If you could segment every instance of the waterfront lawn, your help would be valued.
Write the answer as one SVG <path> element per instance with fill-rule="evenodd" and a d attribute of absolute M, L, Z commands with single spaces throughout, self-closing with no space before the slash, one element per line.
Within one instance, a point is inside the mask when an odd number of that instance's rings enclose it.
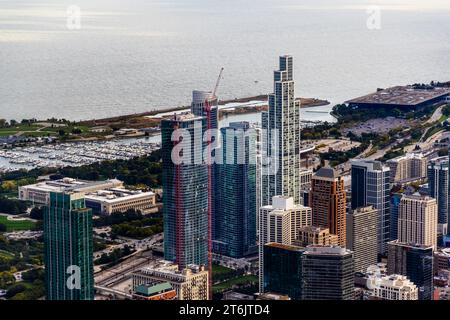
<path fill-rule="evenodd" d="M 20 220 L 18 221 L 8 220 L 6 216 L 0 216 L 0 224 L 4 224 L 6 226 L 7 232 L 17 231 L 28 230 L 32 230 L 35 226 L 36 223 L 32 221 L 28 220 Z"/>

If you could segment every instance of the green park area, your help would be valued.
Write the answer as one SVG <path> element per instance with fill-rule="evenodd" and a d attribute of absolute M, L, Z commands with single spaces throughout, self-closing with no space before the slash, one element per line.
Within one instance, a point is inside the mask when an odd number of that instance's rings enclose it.
<path fill-rule="evenodd" d="M 12 125 L 8 125 L 0 126 L 0 137 L 16 135 L 31 137 L 63 136 L 71 134 L 77 135 L 84 134 L 89 132 L 89 127 L 84 125 L 80 125 L 71 123 L 61 123 L 43 122 L 39 123 L 20 123 Z"/>
<path fill-rule="evenodd" d="M 28 220 L 15 220 L 17 221 L 7 219 L 7 216 L 0 216 L 0 224 L 5 225 L 6 227 L 6 231 L 10 232 L 12 231 L 16 231 L 29 230 L 34 228 L 35 226 L 35 222 Z"/>
<path fill-rule="evenodd" d="M 253 275 L 245 275 L 242 270 L 238 271 L 219 265 L 213 263 L 213 283 L 214 281 L 213 290 L 214 294 L 222 293 L 228 290 L 250 286 L 256 284 L 258 280 L 257 276 Z"/>

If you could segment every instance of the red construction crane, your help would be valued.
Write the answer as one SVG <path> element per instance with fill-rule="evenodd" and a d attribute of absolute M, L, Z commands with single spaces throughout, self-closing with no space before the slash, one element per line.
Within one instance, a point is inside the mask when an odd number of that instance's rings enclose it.
<path fill-rule="evenodd" d="M 212 300 L 212 283 L 213 285 L 212 276 L 212 205 L 212 171 L 211 156 L 211 152 L 208 152 L 208 157 L 207 161 L 208 169 L 208 262 L 209 284 L 209 299 Z M 212 142 L 211 131 L 212 127 L 211 122 L 211 106 L 210 101 L 216 99 L 216 93 L 220 83 L 222 76 L 224 68 L 222 67 L 221 69 L 213 91 L 211 97 L 206 98 L 204 105 L 205 110 L 207 118 L 207 131 L 208 129 L 207 142 L 209 146 Z"/>

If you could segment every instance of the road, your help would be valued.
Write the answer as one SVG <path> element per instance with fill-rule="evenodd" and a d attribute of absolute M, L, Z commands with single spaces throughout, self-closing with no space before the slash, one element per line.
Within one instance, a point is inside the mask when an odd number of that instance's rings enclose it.
<path fill-rule="evenodd" d="M 443 106 L 438 107 L 430 118 L 424 123 L 429 124 L 430 124 L 435 122 L 439 120 L 442 116 L 443 115 L 442 111 L 445 106 L 446 105 L 441 105 Z"/>

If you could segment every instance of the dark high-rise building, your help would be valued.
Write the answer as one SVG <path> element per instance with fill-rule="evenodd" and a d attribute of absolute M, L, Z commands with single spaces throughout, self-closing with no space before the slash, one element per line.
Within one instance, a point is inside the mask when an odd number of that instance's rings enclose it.
<path fill-rule="evenodd" d="M 295 300 L 300 300 L 302 297 L 302 270 L 301 263 L 302 255 L 305 249 L 300 247 L 281 244 L 272 242 L 264 245 L 264 292 L 271 292 L 286 295 Z"/>
<path fill-rule="evenodd" d="M 352 210 L 346 215 L 347 219 L 347 248 L 354 252 L 354 256 L 355 272 L 365 272 L 370 265 L 374 265 L 378 262 L 377 255 L 378 257 L 377 234 L 377 226 L 378 212 L 372 205 L 367 207 L 362 207 Z"/>
<path fill-rule="evenodd" d="M 448 210 L 448 188 L 449 174 L 448 170 L 449 164 L 449 160 L 448 156 L 443 157 L 435 158 L 429 161 L 427 169 L 428 178 L 429 194 L 431 197 L 436 199 L 438 207 L 438 225 L 445 225 L 445 228 L 439 227 L 440 230 L 447 228 Z"/>
<path fill-rule="evenodd" d="M 419 245 L 402 243 L 397 240 L 388 243 L 388 274 L 398 274 L 407 276 L 419 289 L 419 300 L 431 300 L 432 298 L 434 288 L 433 285 L 433 246 Z"/>
<path fill-rule="evenodd" d="M 312 210 L 312 225 L 317 227 L 328 228 L 331 234 L 337 235 L 339 244 L 342 248 L 346 246 L 346 193 L 344 187 L 344 180 L 334 169 L 333 168 L 320 168 L 312 177 L 311 186 L 311 190 L 309 194 L 309 199 L 308 203 Z"/>
<path fill-rule="evenodd" d="M 398 226 L 399 208 L 402 196 L 404 195 L 400 193 L 395 193 L 391 195 L 390 226 L 390 239 L 391 241 L 399 239 L 398 238 Z"/>
<path fill-rule="evenodd" d="M 45 268 L 46 296 L 47 300 L 94 300 L 93 243 L 92 210 L 86 208 L 83 193 L 62 193 L 51 192 L 48 205 L 44 209 L 44 222 Z"/>
<path fill-rule="evenodd" d="M 282 196 L 293 197 L 296 204 L 301 204 L 300 193 L 300 187 L 301 183 L 300 174 L 300 132 L 301 128 L 300 117 L 300 105 L 295 100 L 295 95 L 293 75 L 293 57 L 288 55 L 279 57 L 279 70 L 274 72 L 274 92 L 268 96 L 268 111 L 262 113 L 262 128 L 265 130 L 263 140 L 263 160 L 271 158 L 273 162 L 273 166 L 265 166 L 262 178 L 262 206 L 270 205 L 274 196 Z"/>
<path fill-rule="evenodd" d="M 303 283 L 302 296 L 303 300 L 353 300 L 354 296 L 354 269 L 353 252 L 337 246 L 308 246 L 302 257 L 302 275 Z"/>
<path fill-rule="evenodd" d="M 220 206 L 216 216 L 217 230 L 216 238 L 214 242 L 214 251 L 220 254 L 236 258 L 240 258 L 249 253 L 256 253 L 256 218 L 257 214 L 256 209 L 256 131 L 251 128 L 248 122 L 240 122 L 236 123 L 230 123 L 229 127 L 221 129 L 222 137 L 223 164 L 219 165 L 220 171 L 220 181 L 217 183 L 221 191 Z"/>
<path fill-rule="evenodd" d="M 381 162 L 368 160 L 353 160 L 351 168 L 351 179 L 352 183 L 351 188 L 351 208 L 354 209 L 371 205 L 378 211 L 378 225 L 377 229 L 378 247 L 378 253 L 383 255 L 386 251 L 386 244 L 390 238 L 390 178 L 390 170 L 388 166 L 383 166 Z"/>
<path fill-rule="evenodd" d="M 174 261 L 182 268 L 189 264 L 208 265 L 208 239 L 209 235 L 208 220 L 208 166 L 203 161 L 203 151 L 206 145 L 202 138 L 206 128 L 206 121 L 204 117 L 195 116 L 191 113 L 185 113 L 161 120 L 162 146 L 162 153 L 163 207 L 164 229 L 164 255 L 166 260 Z"/>

